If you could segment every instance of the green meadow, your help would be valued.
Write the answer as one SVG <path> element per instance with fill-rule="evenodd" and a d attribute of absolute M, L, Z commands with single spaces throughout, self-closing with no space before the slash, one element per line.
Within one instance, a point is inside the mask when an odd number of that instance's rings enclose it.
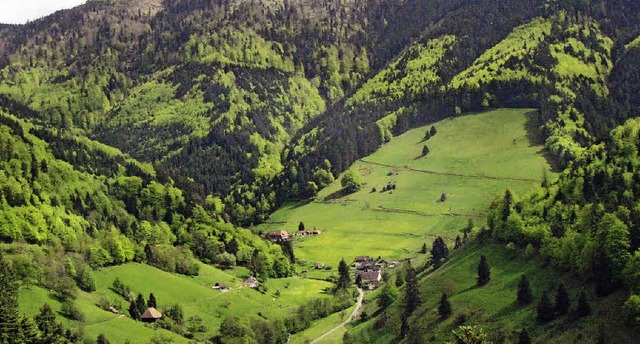
<path fill-rule="evenodd" d="M 486 210 L 491 202 L 508 188 L 516 194 L 522 194 L 540 184 L 544 174 L 552 177 L 551 168 L 542 153 L 543 148 L 539 139 L 534 133 L 536 128 L 535 109 L 501 109 L 444 120 L 435 124 L 437 134 L 424 142 L 424 136 L 430 126 L 421 127 L 394 138 L 373 154 L 355 163 L 352 168 L 364 178 L 365 185 L 359 192 L 342 196 L 339 178 L 323 191 L 310 203 L 289 204 L 273 214 L 268 222 L 253 229 L 264 232 L 280 229 L 295 232 L 300 221 L 304 222 L 307 229 L 316 228 L 322 230 L 322 234 L 314 237 L 297 238 L 294 244 L 296 256 L 309 264 L 316 262 L 324 263 L 335 268 L 341 257 L 350 262 L 357 255 L 379 256 L 397 259 L 415 255 L 423 243 L 430 245 L 435 236 L 443 236 L 450 244 L 472 218 L 477 227 L 484 223 Z M 421 156 L 425 144 L 431 150 L 427 156 Z M 392 191 L 382 191 L 389 184 L 396 186 Z"/>
<path fill-rule="evenodd" d="M 82 328 L 86 338 L 94 339 L 103 332 L 112 343 L 124 343 L 127 339 L 132 343 L 147 343 L 155 336 L 162 335 L 172 339 L 177 343 L 188 342 L 185 338 L 164 330 L 154 328 L 154 326 L 134 321 L 128 317 L 127 310 L 129 303 L 109 289 L 116 277 L 135 292 L 143 294 L 147 299 L 151 291 L 156 297 L 159 310 L 177 303 L 183 307 L 185 321 L 195 315 L 202 317 L 208 328 L 207 332 L 199 336 L 215 335 L 222 320 L 229 315 L 233 315 L 245 318 L 259 318 L 268 319 L 283 318 L 289 315 L 299 306 L 313 299 L 328 297 L 323 291 L 333 285 L 328 282 L 297 277 L 267 280 L 264 284 L 265 293 L 241 286 L 249 271 L 241 268 L 227 272 L 202 264 L 199 276 L 191 277 L 168 273 L 144 264 L 131 263 L 102 269 L 96 272 L 97 291 L 93 293 L 79 293 L 76 304 L 85 316 L 85 320 L 81 322 L 70 321 L 59 316 L 67 325 L 76 328 Z M 48 291 L 35 287 L 21 289 L 20 301 L 21 311 L 29 315 L 36 315 L 43 303 L 47 302 L 56 310 L 60 309 L 60 303 Z M 99 309 L 97 303 L 101 296 L 111 300 L 120 300 L 126 316 L 114 314 Z M 228 285 L 232 290 L 222 292 L 211 288 L 217 282 L 222 282 Z"/>

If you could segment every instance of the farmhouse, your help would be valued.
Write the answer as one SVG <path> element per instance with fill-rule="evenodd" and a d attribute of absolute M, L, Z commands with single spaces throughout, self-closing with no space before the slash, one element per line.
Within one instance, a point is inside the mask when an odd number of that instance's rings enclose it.
<path fill-rule="evenodd" d="M 217 282 L 212 288 L 216 290 L 229 290 L 228 286 L 226 284 L 219 282 Z"/>
<path fill-rule="evenodd" d="M 149 306 L 141 316 L 141 320 L 144 322 L 151 322 L 149 323 L 155 322 L 160 319 L 162 318 L 162 314 L 154 308 Z"/>
<path fill-rule="evenodd" d="M 354 260 L 355 264 L 354 265 L 357 270 L 366 271 L 381 270 L 381 265 L 375 262 L 371 257 L 367 256 L 357 256 Z"/>
<path fill-rule="evenodd" d="M 320 230 L 317 230 L 313 229 L 315 230 L 301 230 L 297 231 L 295 235 L 298 236 L 306 236 L 314 235 L 318 235 L 322 234 Z"/>
<path fill-rule="evenodd" d="M 381 259 L 380 262 L 381 265 L 387 268 L 394 268 L 397 266 L 397 262 L 391 259 Z"/>
<path fill-rule="evenodd" d="M 356 282 L 360 287 L 370 289 L 368 290 L 373 290 L 378 288 L 382 279 L 381 270 L 377 270 L 375 271 L 358 271 L 356 274 Z"/>
<path fill-rule="evenodd" d="M 257 279 L 255 277 L 251 276 L 245 281 L 244 286 L 250 288 L 257 289 L 259 285 L 259 283 Z"/>
<path fill-rule="evenodd" d="M 285 241 L 290 239 L 290 235 L 287 231 L 277 230 L 279 231 L 274 231 L 270 232 L 267 234 L 267 238 L 273 242 Z"/>

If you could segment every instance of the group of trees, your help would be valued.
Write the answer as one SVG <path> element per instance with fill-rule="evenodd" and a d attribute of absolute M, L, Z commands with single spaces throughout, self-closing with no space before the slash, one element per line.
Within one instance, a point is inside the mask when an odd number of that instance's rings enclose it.
<path fill-rule="evenodd" d="M 637 197 L 640 193 L 634 181 L 639 178 L 638 169 L 639 161 L 637 143 L 639 138 L 640 124 L 637 120 L 630 120 L 624 125 L 612 131 L 607 140 L 586 150 L 583 158 L 575 160 L 560 176 L 556 183 L 547 183 L 538 190 L 520 200 L 509 191 L 492 205 L 488 221 L 494 237 L 503 242 L 512 243 L 533 252 L 538 251 L 557 265 L 574 271 L 595 283 L 597 295 L 606 295 L 618 288 L 626 286 L 633 294 L 637 292 L 637 253 L 640 243 L 637 239 L 640 226 L 638 219 Z"/>

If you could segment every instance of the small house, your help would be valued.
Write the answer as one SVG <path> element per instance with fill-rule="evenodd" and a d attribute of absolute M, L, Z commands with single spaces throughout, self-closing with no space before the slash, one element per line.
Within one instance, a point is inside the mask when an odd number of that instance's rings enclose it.
<path fill-rule="evenodd" d="M 221 282 L 217 282 L 212 288 L 216 290 L 229 290 L 228 286 L 225 284 Z"/>
<path fill-rule="evenodd" d="M 152 323 L 162 318 L 162 314 L 154 308 L 149 306 L 141 316 L 141 321 L 146 322 Z"/>
<path fill-rule="evenodd" d="M 363 270 L 367 267 L 371 265 L 373 262 L 374 266 L 375 264 L 374 260 L 371 257 L 367 256 L 356 256 L 354 260 L 356 270 Z"/>
<path fill-rule="evenodd" d="M 251 276 L 244 282 L 244 286 L 249 288 L 256 289 L 258 288 L 259 284 L 258 280 L 255 277 Z"/>
<path fill-rule="evenodd" d="M 290 235 L 287 231 L 277 230 L 279 231 L 274 231 L 270 232 L 267 234 L 267 238 L 273 242 L 285 241 L 290 239 Z"/>
<path fill-rule="evenodd" d="M 358 271 L 356 274 L 356 283 L 363 288 L 366 288 L 370 290 L 373 290 L 379 287 L 383 279 L 380 270 L 374 271 Z"/>
<path fill-rule="evenodd" d="M 391 259 L 382 259 L 380 262 L 384 267 L 389 268 L 394 268 L 397 266 L 397 262 Z"/>
<path fill-rule="evenodd" d="M 300 230 L 295 233 L 296 236 L 306 236 L 318 235 L 322 234 L 320 230 L 317 230 L 313 229 L 315 230 Z"/>

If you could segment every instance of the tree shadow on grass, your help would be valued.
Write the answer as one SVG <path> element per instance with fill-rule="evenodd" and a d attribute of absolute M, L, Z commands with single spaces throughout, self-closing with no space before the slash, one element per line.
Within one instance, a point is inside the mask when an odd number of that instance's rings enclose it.
<path fill-rule="evenodd" d="M 330 194 L 326 196 L 323 200 L 324 201 L 328 201 L 335 200 L 341 198 L 350 194 L 346 188 L 343 188 Z"/>

